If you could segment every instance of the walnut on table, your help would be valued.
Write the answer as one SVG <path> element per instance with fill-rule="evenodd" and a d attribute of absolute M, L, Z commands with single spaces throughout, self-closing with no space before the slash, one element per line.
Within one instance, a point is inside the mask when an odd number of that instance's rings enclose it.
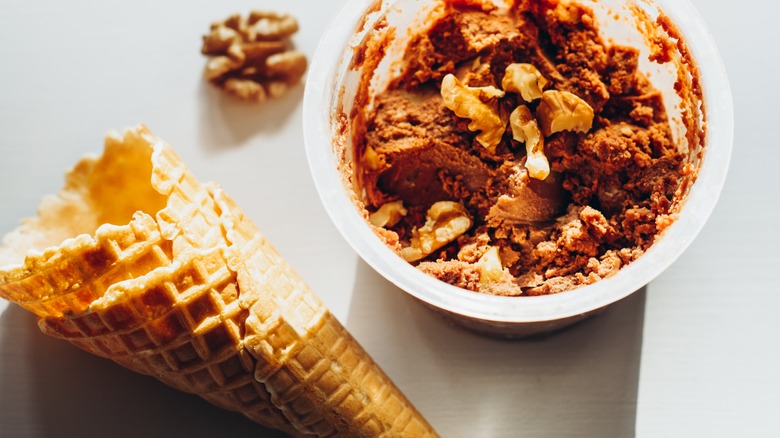
<path fill-rule="evenodd" d="M 247 17 L 235 14 L 223 21 L 213 23 L 208 34 L 203 36 L 202 53 L 210 58 L 205 67 L 204 75 L 208 81 L 229 94 L 248 101 L 261 102 L 270 97 L 278 97 L 284 94 L 293 86 L 299 83 L 307 68 L 307 59 L 302 53 L 293 49 L 289 38 L 299 29 L 297 21 L 292 15 L 261 11 L 251 11 Z"/>

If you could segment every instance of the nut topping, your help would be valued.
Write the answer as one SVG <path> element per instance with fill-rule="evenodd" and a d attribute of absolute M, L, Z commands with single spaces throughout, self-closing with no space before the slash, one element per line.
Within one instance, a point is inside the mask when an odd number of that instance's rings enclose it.
<path fill-rule="evenodd" d="M 542 98 L 537 109 L 537 117 L 539 121 L 541 129 L 545 136 L 562 131 L 588 132 L 591 128 L 594 117 L 594 110 L 582 99 L 576 95 L 566 91 L 548 90 L 543 93 Z"/>
<path fill-rule="evenodd" d="M 384 158 L 377 153 L 371 146 L 367 146 L 362 158 L 362 160 L 369 169 L 374 170 L 378 170 L 384 166 Z"/>
<path fill-rule="evenodd" d="M 480 283 L 485 284 L 497 282 L 501 280 L 505 273 L 499 253 L 499 247 L 493 246 L 481 256 L 477 263 L 481 268 Z"/>
<path fill-rule="evenodd" d="M 424 226 L 412 231 L 411 245 L 401 250 L 401 256 L 408 262 L 418 261 L 428 256 L 438 249 L 455 240 L 462 235 L 472 226 L 473 222 L 465 207 L 456 202 L 448 201 L 441 201 L 432 205 L 426 215 L 426 222 Z"/>
<path fill-rule="evenodd" d="M 544 153 L 544 141 L 537 123 L 528 107 L 524 105 L 520 105 L 510 114 L 510 127 L 511 125 L 514 140 L 525 143 L 527 155 L 525 166 L 530 177 L 540 180 L 546 179 L 550 172 L 550 168 L 548 160 Z"/>
<path fill-rule="evenodd" d="M 374 225 L 378 227 L 391 227 L 395 225 L 400 221 L 402 217 L 406 215 L 407 211 L 403 204 L 403 201 L 399 200 L 384 204 L 375 212 L 370 214 L 369 221 Z"/>
<path fill-rule="evenodd" d="M 549 82 L 534 65 L 522 63 L 509 64 L 502 80 L 503 91 L 492 86 L 480 87 L 470 87 L 465 85 L 452 74 L 445 75 L 442 82 L 441 93 L 445 106 L 454 112 L 458 117 L 470 119 L 469 130 L 481 132 L 476 137 L 477 141 L 492 153 L 501 141 L 506 127 L 506 122 L 501 118 L 496 109 L 498 104 L 497 100 L 505 96 L 506 91 L 520 94 L 525 101 L 530 102 L 541 98 L 536 110 L 536 119 L 527 105 L 520 105 L 510 114 L 509 121 L 515 141 L 526 143 L 526 165 L 530 177 L 540 180 L 546 179 L 550 172 L 550 166 L 547 158 L 544 154 L 544 138 L 560 131 L 586 132 L 591 129 L 594 117 L 594 110 L 581 98 L 569 92 L 554 90 L 541 91 Z"/>
<path fill-rule="evenodd" d="M 530 64 L 522 63 L 513 63 L 508 66 L 505 71 L 505 75 L 502 80 L 502 88 L 506 91 L 520 94 L 523 99 L 527 102 L 531 102 L 542 97 L 542 90 L 549 82 L 536 67 Z"/>
<path fill-rule="evenodd" d="M 467 126 L 472 132 L 481 131 L 476 140 L 492 153 L 500 142 L 507 125 L 500 117 L 496 109 L 489 104 L 496 99 L 505 96 L 504 92 L 493 86 L 479 87 L 469 87 L 463 84 L 453 74 L 448 74 L 443 79 L 441 89 L 441 95 L 444 101 L 444 105 L 455 113 L 459 118 L 468 118 L 472 122 Z"/>

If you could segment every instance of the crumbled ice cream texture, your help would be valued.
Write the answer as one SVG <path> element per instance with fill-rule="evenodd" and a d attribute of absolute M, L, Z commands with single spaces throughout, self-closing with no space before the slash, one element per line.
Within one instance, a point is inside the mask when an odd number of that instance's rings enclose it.
<path fill-rule="evenodd" d="M 474 7 L 462 8 L 452 1 L 443 17 L 409 40 L 404 70 L 386 91 L 379 94 L 356 143 L 357 177 L 369 214 L 375 214 L 390 202 L 401 202 L 405 211 L 377 231 L 400 254 L 431 225 L 427 213 L 432 205 L 444 201 L 461 204 L 473 221 L 468 230 L 444 245 L 408 259 L 422 271 L 448 283 L 474 291 L 502 295 L 540 295 L 567 291 L 607 278 L 643 254 L 661 232 L 673 221 L 685 160 L 675 146 L 661 95 L 638 69 L 639 50 L 611 44 L 602 38 L 591 9 L 572 2 L 524 1 L 508 13 Z M 466 94 L 471 108 L 453 107 L 449 88 Z M 516 116 L 514 137 L 509 115 L 523 104 L 529 110 Z M 530 121 L 541 131 L 541 138 L 530 146 L 524 143 L 535 136 Z M 486 146 L 484 129 L 495 129 L 499 132 L 489 132 L 490 142 Z M 521 132 L 525 122 L 529 133 Z"/>

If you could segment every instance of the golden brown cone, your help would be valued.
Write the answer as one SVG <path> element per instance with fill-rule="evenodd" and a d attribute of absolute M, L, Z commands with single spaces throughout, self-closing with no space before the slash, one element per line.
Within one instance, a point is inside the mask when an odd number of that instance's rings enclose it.
<path fill-rule="evenodd" d="M 39 315 L 41 330 L 142 373 L 151 375 L 176 388 L 195 393 L 221 407 L 241 412 L 258 422 L 296 436 L 416 437 L 436 435 L 432 428 L 236 206 L 216 185 L 200 185 L 170 148 L 141 126 L 118 137 L 108 137 L 103 157 L 83 159 L 68 175 L 64 191 L 43 203 L 38 217 L 28 221 L 0 248 L 0 262 L 24 258 L 24 262 L 0 268 L 0 296 L 20 304 Z M 77 212 L 78 224 L 59 224 L 52 220 L 64 212 Z M 79 236 L 62 241 L 70 233 Z"/>
<path fill-rule="evenodd" d="M 141 277 L 112 285 L 108 293 L 116 296 L 106 300 L 100 299 L 87 311 L 71 317 L 49 317 L 41 319 L 39 324 L 44 333 L 64 339 L 89 352 L 112 360 L 134 371 L 153 376 L 176 389 L 197 394 L 216 405 L 226 409 L 237 411 L 266 426 L 282 430 L 293 436 L 300 435 L 289 423 L 279 409 L 270 403 L 270 396 L 262 383 L 255 380 L 252 373 L 256 361 L 243 346 L 244 320 L 248 312 L 237 304 L 238 291 L 234 272 L 228 271 L 223 246 L 211 250 L 191 251 L 168 266 L 156 269 Z"/>

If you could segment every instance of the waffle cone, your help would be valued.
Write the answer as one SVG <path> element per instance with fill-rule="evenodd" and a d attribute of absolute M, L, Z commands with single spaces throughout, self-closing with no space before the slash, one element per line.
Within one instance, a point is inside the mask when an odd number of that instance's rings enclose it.
<path fill-rule="evenodd" d="M 27 221 L 6 239 L 0 251 L 0 263 L 21 259 L 0 269 L 0 296 L 37 313 L 42 331 L 135 371 L 155 377 L 172 387 L 196 394 L 222 408 L 237 411 L 262 424 L 298 436 L 417 437 L 437 435 L 407 399 L 227 195 L 215 184 L 199 184 L 171 149 L 141 126 L 118 136 L 108 136 L 103 157 L 87 157 L 69 173 L 62 193 L 43 202 L 38 217 Z M 71 216 L 73 224 L 53 220 Z"/>

